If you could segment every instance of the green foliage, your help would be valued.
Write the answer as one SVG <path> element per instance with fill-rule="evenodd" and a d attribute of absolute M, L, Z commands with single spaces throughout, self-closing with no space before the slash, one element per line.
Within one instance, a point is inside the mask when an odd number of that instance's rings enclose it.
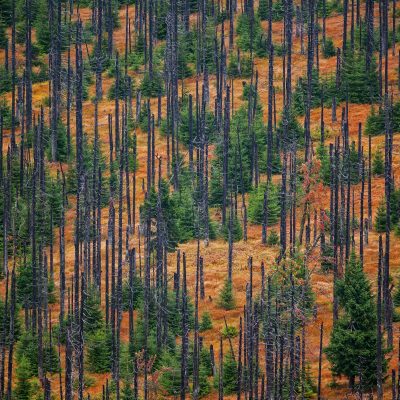
<path fill-rule="evenodd" d="M 180 109 L 180 117 L 178 129 L 178 135 L 179 141 L 187 146 L 189 145 L 190 134 L 189 131 L 190 120 L 189 109 L 189 97 L 185 95 L 181 100 Z M 207 108 L 205 111 L 205 121 L 204 134 L 207 139 L 209 143 L 214 142 L 217 137 L 217 133 L 214 114 Z M 196 123 L 196 111 L 194 106 L 192 112 L 192 140 L 194 143 L 200 141 L 200 136 L 204 132 L 200 131 L 200 127 Z M 162 120 L 161 131 L 164 135 L 167 134 L 168 128 L 167 120 Z"/>
<path fill-rule="evenodd" d="M 350 170 L 350 181 L 352 184 L 356 184 L 361 181 L 359 180 L 361 179 L 360 172 L 360 168 L 358 152 L 356 145 L 354 141 L 353 140 L 350 146 L 349 153 L 348 158 L 349 156 Z"/>
<path fill-rule="evenodd" d="M 0 94 L 2 94 L 11 91 L 12 85 L 11 75 L 10 71 L 7 71 L 4 66 L 1 66 L 0 69 Z"/>
<path fill-rule="evenodd" d="M 272 183 L 260 185 L 256 188 L 250 192 L 249 201 L 248 211 L 249 221 L 256 224 L 262 224 L 264 219 L 264 198 L 265 192 L 267 189 L 267 222 L 268 226 L 273 225 L 277 223 L 280 215 L 280 211 L 279 194 L 277 186 Z"/>
<path fill-rule="evenodd" d="M 279 243 L 279 237 L 276 231 L 274 230 L 272 230 L 269 234 L 267 238 L 267 245 L 271 246 L 278 245 Z"/>
<path fill-rule="evenodd" d="M 252 68 L 252 63 L 251 58 L 247 55 L 242 55 L 238 52 L 236 54 L 232 52 L 229 57 L 228 71 L 228 76 L 232 78 L 239 78 L 237 77 L 247 78 L 251 76 Z"/>
<path fill-rule="evenodd" d="M 228 395 L 236 392 L 237 388 L 237 364 L 231 352 L 228 352 L 224 358 L 223 365 L 223 371 L 222 378 L 224 394 Z"/>
<path fill-rule="evenodd" d="M 135 397 L 134 389 L 133 389 L 131 384 L 128 380 L 124 381 L 123 386 L 121 390 L 121 399 L 124 400 L 136 400 Z"/>
<path fill-rule="evenodd" d="M 199 396 L 202 397 L 207 396 L 211 391 L 211 386 L 208 380 L 208 375 L 206 367 L 202 365 L 200 365 L 199 370 Z"/>
<path fill-rule="evenodd" d="M 386 228 L 386 207 L 385 202 L 382 201 L 379 205 L 377 211 L 375 218 L 375 228 L 376 232 L 381 233 L 385 232 Z"/>
<path fill-rule="evenodd" d="M 334 44 L 332 38 L 328 37 L 326 37 L 324 46 L 322 46 L 322 53 L 324 57 L 324 58 L 328 58 L 332 57 L 336 55 L 336 49 Z"/>
<path fill-rule="evenodd" d="M 236 215 L 233 215 L 232 222 L 232 241 L 235 242 L 239 241 L 242 239 L 243 235 L 242 227 L 239 220 Z M 229 239 L 229 221 L 227 221 L 226 224 L 221 225 L 221 235 L 227 242 Z"/>
<path fill-rule="evenodd" d="M 7 304 L 7 308 L 5 311 L 5 305 L 4 301 L 0 299 L 0 332 L 3 332 L 3 328 L 5 328 L 5 332 L 6 344 L 10 343 L 9 342 L 10 314 L 10 304 L 9 300 Z M 18 314 L 19 310 L 19 307 L 17 307 L 14 320 L 14 340 L 18 340 L 21 334 L 21 323 L 20 318 Z"/>
<path fill-rule="evenodd" d="M 400 280 L 398 277 L 397 282 L 396 286 L 395 284 L 395 289 L 393 297 L 393 304 L 396 306 L 394 307 L 399 307 L 400 305 Z"/>
<path fill-rule="evenodd" d="M 367 71 L 366 64 L 366 58 L 364 52 L 349 52 L 344 56 L 341 84 L 338 93 L 338 98 L 345 101 L 347 96 L 349 102 L 356 103 L 367 103 L 375 101 L 379 99 L 379 92 L 377 66 L 374 58 L 372 59 L 370 69 L 371 70 Z"/>
<path fill-rule="evenodd" d="M 169 184 L 163 180 L 160 186 L 160 193 L 156 192 L 154 187 L 151 188 L 147 198 L 140 208 L 140 212 L 141 220 L 144 221 L 148 218 L 150 218 L 156 226 L 158 215 L 158 206 L 157 208 L 158 197 L 160 197 L 160 203 L 162 214 L 160 217 L 160 221 L 163 225 L 164 233 L 164 239 L 168 249 L 172 252 L 176 247 L 180 239 L 179 222 L 176 213 L 178 206 L 175 201 L 174 196 L 169 193 Z M 154 233 L 151 242 L 152 249 L 155 249 L 156 243 L 156 233 Z"/>
<path fill-rule="evenodd" d="M 8 38 L 6 30 L 6 25 L 0 15 L 0 48 L 3 49 L 5 48 L 8 40 Z"/>
<path fill-rule="evenodd" d="M 10 26 L 12 21 L 11 22 L 12 16 L 12 4 L 11 0 L 0 0 L 0 18 L 4 23 L 6 26 Z"/>
<path fill-rule="evenodd" d="M 268 5 L 268 0 L 260 0 L 259 3 L 258 12 L 258 16 L 261 21 L 269 20 L 268 19 L 269 14 Z"/>
<path fill-rule="evenodd" d="M 1 100 L 0 98 L 0 114 L 3 118 L 3 129 L 11 129 L 12 122 L 11 109 L 7 102 L 3 97 Z M 16 125 L 20 124 L 19 123 L 17 119 L 16 121 Z"/>
<path fill-rule="evenodd" d="M 277 135 L 282 138 L 284 130 L 284 123 L 286 123 L 286 132 L 287 136 L 286 143 L 288 146 L 293 145 L 301 146 L 304 142 L 304 130 L 301 124 L 299 123 L 293 110 L 285 109 L 282 114 L 282 117 L 277 128 Z"/>
<path fill-rule="evenodd" d="M 385 133 L 385 113 L 384 108 L 380 108 L 377 113 L 374 107 L 372 107 L 366 123 L 365 133 L 368 135 L 375 136 L 380 135 Z M 389 122 L 394 132 L 400 132 L 400 101 L 395 103 L 389 112 Z"/>
<path fill-rule="evenodd" d="M 143 300 L 144 290 L 143 283 L 136 273 L 133 277 L 133 287 L 131 292 L 129 284 L 129 280 L 124 280 L 122 288 L 122 307 L 124 311 L 128 311 L 130 302 L 131 300 L 133 305 L 133 309 L 139 309 L 140 306 Z"/>
<path fill-rule="evenodd" d="M 266 55 L 266 48 L 260 21 L 256 15 L 254 18 L 252 30 L 251 27 L 250 18 L 247 13 L 243 13 L 239 15 L 237 21 L 237 25 L 236 32 L 238 36 L 237 45 L 241 50 L 246 51 L 250 51 L 252 48 L 254 52 L 255 51 L 258 56 L 262 56 Z"/>
<path fill-rule="evenodd" d="M 49 0 L 37 0 L 37 12 L 34 16 L 34 20 L 33 25 L 36 31 L 36 39 L 39 50 L 43 53 L 47 53 L 50 51 L 51 41 L 51 34 L 52 30 L 57 31 L 56 17 L 53 26 L 51 26 L 48 14 L 49 12 Z M 61 36 L 61 44 L 62 50 L 65 50 L 67 43 L 68 34 L 67 30 L 67 26 L 62 19 Z M 72 29 L 73 33 L 75 31 Z"/>
<path fill-rule="evenodd" d="M 222 329 L 221 334 L 224 339 L 230 338 L 234 338 L 238 335 L 238 331 L 236 327 L 227 325 L 229 326 L 226 326 Z"/>
<path fill-rule="evenodd" d="M 272 3 L 272 20 L 276 22 L 276 21 L 280 21 L 283 19 L 284 15 L 284 5 L 282 1 L 283 0 L 277 0 Z M 268 20 L 269 17 L 268 0 L 260 0 L 259 5 L 258 12 L 258 16 L 260 20 Z"/>
<path fill-rule="evenodd" d="M 383 176 L 384 172 L 384 161 L 382 152 L 379 150 L 378 150 L 374 153 L 372 163 L 372 171 L 374 176 Z"/>
<path fill-rule="evenodd" d="M 235 301 L 234 297 L 233 290 L 232 282 L 227 279 L 226 279 L 224 283 L 224 285 L 220 293 L 219 292 L 218 306 L 226 310 L 231 310 L 235 308 Z"/>
<path fill-rule="evenodd" d="M 102 373 L 109 372 L 111 368 L 112 352 L 112 345 L 111 334 L 108 330 L 102 329 L 101 329 L 89 334 L 86 341 L 85 346 L 87 349 L 87 360 L 88 368 L 90 372 L 98 373 Z"/>
<path fill-rule="evenodd" d="M 103 325 L 103 318 L 101 309 L 100 304 L 100 296 L 96 287 L 94 286 L 89 286 L 87 290 L 87 295 L 86 300 L 84 306 L 84 329 L 85 333 L 90 334 L 99 330 Z"/>
<path fill-rule="evenodd" d="M 94 154 L 95 150 L 94 143 L 88 143 L 88 138 L 86 134 L 84 134 L 83 141 L 83 166 L 88 178 L 88 186 L 91 190 L 93 186 L 94 168 Z M 104 172 L 106 168 L 105 158 L 98 148 L 99 166 L 102 172 L 101 197 L 101 202 L 102 206 L 108 205 L 110 192 L 112 188 L 111 183 L 117 184 L 113 180 L 113 176 L 109 178 L 110 182 L 108 186 Z M 75 162 L 70 162 L 66 177 L 66 190 L 68 194 L 76 194 L 77 186 L 77 174 Z"/>
<path fill-rule="evenodd" d="M 228 155 L 228 180 L 232 188 L 238 188 L 239 192 L 247 192 L 251 187 L 251 160 L 253 156 L 253 139 L 257 143 L 258 153 L 258 160 L 260 168 L 260 172 L 266 172 L 266 132 L 263 120 L 263 115 L 261 107 L 257 108 L 253 122 L 249 129 L 247 106 L 243 106 L 234 113 L 231 123 L 231 129 L 229 134 Z M 217 144 L 215 152 L 216 158 L 212 161 L 211 170 L 210 195 L 210 205 L 217 206 L 222 204 L 222 178 L 223 156 L 223 142 Z M 240 170 L 242 170 L 242 179 L 241 174 Z"/>
<path fill-rule="evenodd" d="M 336 288 L 341 308 L 341 313 L 332 330 L 330 344 L 325 350 L 333 372 L 337 376 L 343 375 L 351 379 L 361 375 L 360 382 L 364 389 L 372 387 L 376 384 L 377 335 L 376 328 L 377 315 L 370 284 L 357 257 L 352 253 L 346 268 L 344 278 L 338 282 Z M 382 362 L 384 371 L 386 371 L 386 361 L 383 356 Z"/>
<path fill-rule="evenodd" d="M 144 58 L 143 54 L 139 53 L 135 51 L 132 51 L 132 52 L 128 54 L 128 58 L 127 60 L 128 64 L 128 68 L 133 71 L 137 72 L 144 63 Z"/>
<path fill-rule="evenodd" d="M 14 390 L 14 395 L 16 399 L 21 400 L 30 400 L 32 393 L 32 386 L 29 380 L 31 376 L 29 361 L 25 356 L 22 356 L 18 363 L 16 371 L 17 383 Z"/>
<path fill-rule="evenodd" d="M 164 352 L 162 355 L 162 359 L 161 363 L 162 365 L 159 380 L 161 387 L 167 395 L 173 396 L 177 396 L 180 392 L 181 380 L 181 371 L 180 364 L 175 356 L 168 352 Z"/>
<path fill-rule="evenodd" d="M 32 336 L 30 332 L 25 332 L 18 343 L 16 351 L 16 357 L 17 363 L 21 363 L 24 357 L 28 361 L 28 365 L 26 373 L 30 377 L 37 376 L 38 372 L 38 336 Z M 59 366 L 57 349 L 54 345 L 50 345 L 50 341 L 48 335 L 43 335 L 43 373 L 55 373 L 59 371 Z"/>
<path fill-rule="evenodd" d="M 148 97 L 156 97 L 160 94 L 164 94 L 164 87 L 163 78 L 161 74 L 156 72 L 153 72 L 153 76 L 151 79 L 148 72 L 146 72 L 143 77 L 140 87 L 141 92 L 143 96 Z"/>
<path fill-rule="evenodd" d="M 122 100 L 126 99 L 124 98 L 129 98 L 132 94 L 132 88 L 128 81 L 121 73 L 119 76 L 118 83 L 118 98 Z M 116 82 L 113 82 L 109 89 L 108 94 L 107 96 L 109 100 L 114 100 L 116 96 Z"/>
<path fill-rule="evenodd" d="M 209 312 L 205 311 L 202 315 L 199 328 L 200 332 L 203 332 L 212 329 L 213 326 L 211 316 Z"/>
<path fill-rule="evenodd" d="M 321 79 L 316 69 L 313 69 L 311 77 L 311 91 L 312 95 L 310 104 L 311 108 L 319 107 L 321 103 L 321 98 L 323 98 L 325 104 L 328 105 L 332 102 L 332 98 L 335 94 L 335 85 L 333 79 Z M 293 95 L 293 112 L 297 115 L 302 115 L 305 113 L 307 98 L 307 77 L 303 76 L 298 79 Z"/>
<path fill-rule="evenodd" d="M 66 162 L 67 160 L 68 149 L 67 148 L 67 133 L 65 125 L 60 120 L 57 125 L 57 129 L 56 133 L 57 137 L 56 161 L 62 162 Z M 47 158 L 51 160 L 51 135 L 50 128 L 45 127 L 43 132 L 46 148 Z"/>

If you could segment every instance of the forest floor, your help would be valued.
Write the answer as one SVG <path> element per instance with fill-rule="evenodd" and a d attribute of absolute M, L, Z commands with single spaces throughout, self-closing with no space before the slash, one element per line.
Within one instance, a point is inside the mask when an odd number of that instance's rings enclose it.
<path fill-rule="evenodd" d="M 236 304 L 235 310 L 225 311 L 217 307 L 216 300 L 223 284 L 227 271 L 228 244 L 221 239 L 211 241 L 207 246 L 200 242 L 200 252 L 204 259 L 205 300 L 199 300 L 200 316 L 207 310 L 212 317 L 213 329 L 203 334 L 205 346 L 212 344 L 218 349 L 220 333 L 226 323 L 238 327 L 240 317 L 243 313 L 246 285 L 249 279 L 248 257 L 253 256 L 255 293 L 259 292 L 261 279 L 260 266 L 263 261 L 267 272 L 273 265 L 278 252 L 278 247 L 266 247 L 261 244 L 261 226 L 249 225 L 248 232 L 248 240 L 234 243 L 233 258 L 233 281 Z M 316 250 L 310 261 L 312 288 L 316 296 L 317 314 L 315 319 L 308 321 L 306 328 L 307 361 L 310 365 L 312 374 L 316 379 L 318 366 L 320 323 L 324 321 L 324 346 L 328 345 L 332 322 L 332 275 L 320 272 L 318 258 L 319 250 Z M 330 385 L 333 381 L 328 362 L 324 355 L 322 367 L 322 398 L 327 399 L 344 399 L 350 396 L 344 380 L 337 380 L 337 385 Z M 147 134 L 137 129 L 137 144 L 139 163 L 137 174 L 137 200 L 136 221 L 138 221 L 138 209 L 144 198 L 144 193 L 141 186 L 142 179 L 146 179 Z M 369 234 L 369 244 L 365 246 L 364 261 L 364 268 L 374 288 L 377 274 L 378 254 L 378 234 L 372 230 Z M 66 215 L 66 268 L 67 280 L 72 276 L 74 262 L 73 223 L 75 212 L 71 206 Z M 104 155 L 108 154 L 108 134 L 107 115 L 114 112 L 114 101 L 108 101 L 105 95 L 99 106 L 99 131 Z M 349 104 L 349 130 L 351 139 L 357 140 L 358 125 L 360 121 L 364 126 L 370 110 L 370 105 Z M 188 269 L 188 292 L 193 295 L 195 282 L 197 242 L 193 241 L 179 246 L 181 251 L 186 253 Z M 256 59 L 256 66 L 259 76 L 259 92 L 261 103 L 266 110 L 268 89 L 268 59 Z M 329 207 L 329 189 L 316 184 L 311 191 L 311 207 L 316 210 Z M 306 56 L 300 54 L 300 41 L 295 37 L 293 61 L 293 82 L 306 73 Z M 336 46 L 341 46 L 342 28 L 342 16 L 332 16 L 327 19 L 327 36 L 332 37 Z M 391 246 L 391 273 L 396 282 L 400 271 L 400 240 L 392 235 Z M 397 187 L 400 183 L 400 133 L 395 133 L 393 143 L 393 169 Z M 384 178 L 373 178 L 372 183 L 372 201 L 374 213 L 384 196 Z M 84 102 L 84 131 L 93 138 L 94 104 L 89 100 Z M 282 57 L 276 57 L 274 65 L 274 78 L 277 89 L 276 103 L 279 109 L 282 104 L 281 82 L 282 78 Z M 48 94 L 48 82 L 33 85 L 33 100 L 36 112 Z M 340 122 L 331 123 L 331 110 L 327 108 L 325 112 L 326 118 L 327 142 L 333 142 L 334 138 L 340 134 Z M 119 51 L 124 51 L 125 35 L 124 26 L 125 10 L 120 10 L 121 27 L 115 31 L 114 40 Z M 320 69 L 322 74 L 331 75 L 335 73 L 336 57 L 325 59 L 320 57 Z M 390 87 L 397 88 L 397 58 L 390 55 L 389 74 Z M 107 374 L 97 374 L 93 385 L 87 391 L 93 395 L 101 393 Z M 166 141 L 156 129 L 156 153 L 166 159 Z M 395 325 L 395 349 L 387 356 L 391 357 L 391 367 L 396 368 L 399 335 L 397 323 Z M 240 97 L 243 79 L 235 79 L 234 84 L 235 96 L 234 109 L 238 108 L 241 102 Z M 312 130 L 317 130 L 320 122 L 320 108 L 312 109 Z M 274 41 L 278 41 L 282 34 L 283 26 L 282 22 L 275 22 L 273 26 Z M 107 233 L 108 211 L 106 207 L 102 212 L 102 235 L 105 240 Z M 372 152 L 379 148 L 384 150 L 384 136 L 372 138 Z M 121 337 L 125 342 L 128 338 L 128 317 L 123 315 Z M 184 80 L 185 91 L 195 93 L 195 77 Z M 176 252 L 169 255 L 169 272 L 172 276 L 176 263 Z M 57 251 L 54 260 L 56 289 L 58 287 L 59 257 Z M 356 216 L 359 209 L 360 186 L 355 186 L 355 200 Z M 107 92 L 113 80 L 103 76 L 103 94 Z M 80 16 L 84 21 L 90 19 L 90 9 L 80 9 Z M 53 323 L 58 322 L 58 303 L 52 306 Z M 215 78 L 210 76 L 210 90 L 212 99 L 215 95 Z M 58 393 L 58 376 L 53 376 L 53 392 Z M 136 233 L 131 239 L 131 246 L 138 248 L 138 237 Z M 362 136 L 363 149 L 368 149 L 368 137 Z M 219 219 L 218 213 L 212 209 L 212 219 Z M 156 99 L 152 99 L 152 109 L 156 111 Z M 206 398 L 213 399 L 218 398 L 215 392 Z M 303 204 L 300 203 L 297 215 L 301 215 Z M 129 7 L 129 16 L 134 16 L 133 7 Z M 136 80 L 140 80 L 140 73 L 132 74 Z M 60 167 L 55 164 L 50 167 L 54 172 Z M 75 116 L 73 111 L 71 125 L 75 126 Z M 90 89 L 89 98 L 94 94 L 94 85 Z M 162 110 L 165 116 L 166 109 L 164 97 Z M 385 393 L 390 393 L 388 379 Z M 21 56 L 23 49 L 18 46 L 18 52 Z M 279 224 L 271 228 L 279 231 Z M 74 63 L 74 48 L 71 54 Z M 105 247 L 102 251 L 105 260 Z M 261 345 L 260 354 L 264 351 Z M 11 97 L 6 95 L 8 102 Z M 233 346 L 237 345 L 236 338 Z M 58 241 L 58 232 L 55 236 Z M 394 95 L 399 96 L 395 90 Z"/>

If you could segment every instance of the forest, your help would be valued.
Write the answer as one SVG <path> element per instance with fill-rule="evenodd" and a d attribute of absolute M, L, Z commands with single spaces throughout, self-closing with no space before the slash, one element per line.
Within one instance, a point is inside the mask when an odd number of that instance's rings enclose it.
<path fill-rule="evenodd" d="M 200 399 L 211 400 L 400 399 L 400 7 L 395 0 L 0 0 L 0 400 L 117 400 Z"/>

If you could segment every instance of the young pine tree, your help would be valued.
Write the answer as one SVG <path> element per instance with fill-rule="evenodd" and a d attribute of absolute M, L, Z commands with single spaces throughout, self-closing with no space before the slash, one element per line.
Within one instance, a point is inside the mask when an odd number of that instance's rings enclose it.
<path fill-rule="evenodd" d="M 346 376 L 349 380 L 350 386 L 354 386 L 357 377 L 364 390 L 371 387 L 376 383 L 377 359 L 377 339 L 376 324 L 377 316 L 374 300 L 369 282 L 363 270 L 362 265 L 353 252 L 346 267 L 344 279 L 337 282 L 337 291 L 341 308 L 341 312 L 331 334 L 330 344 L 325 350 L 333 373 L 338 376 Z M 383 358 L 383 369 L 387 368 Z"/>
<path fill-rule="evenodd" d="M 386 226 L 386 206 L 384 202 L 381 202 L 379 206 L 378 207 L 377 213 L 375 219 L 375 229 L 378 233 L 382 233 L 385 232 Z"/>
<path fill-rule="evenodd" d="M 14 391 L 15 398 L 21 400 L 29 400 L 31 396 L 32 389 L 32 385 L 29 380 L 31 375 L 29 361 L 24 355 L 20 360 L 17 367 L 16 372 L 17 382 Z"/>
<path fill-rule="evenodd" d="M 233 293 L 233 289 L 232 282 L 228 279 L 227 278 L 222 289 L 219 295 L 218 304 L 218 306 L 226 310 L 232 310 L 235 306 L 235 301 Z"/>
<path fill-rule="evenodd" d="M 384 172 L 384 161 L 382 153 L 379 149 L 376 153 L 375 151 L 372 162 L 372 171 L 374 176 L 383 176 Z"/>

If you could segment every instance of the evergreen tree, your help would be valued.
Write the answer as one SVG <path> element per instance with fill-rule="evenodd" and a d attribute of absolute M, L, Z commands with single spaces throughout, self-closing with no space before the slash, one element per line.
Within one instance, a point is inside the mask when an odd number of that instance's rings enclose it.
<path fill-rule="evenodd" d="M 165 391 L 167 395 L 171 395 L 176 396 L 180 393 L 181 383 L 181 375 L 180 366 L 178 361 L 175 356 L 167 352 L 162 355 L 162 362 L 161 372 L 159 380 L 161 387 Z"/>
<path fill-rule="evenodd" d="M 224 358 L 223 365 L 223 380 L 224 394 L 230 394 L 236 392 L 237 388 L 237 364 L 231 352 L 228 352 Z"/>
<path fill-rule="evenodd" d="M 30 400 L 32 393 L 32 385 L 29 380 L 31 376 L 30 370 L 29 361 L 24 355 L 19 361 L 17 366 L 16 371 L 17 382 L 15 387 L 14 392 L 15 399 L 22 400 Z"/>
<path fill-rule="evenodd" d="M 374 176 L 383 176 L 384 172 L 384 161 L 382 153 L 380 150 L 379 150 L 374 153 L 374 154 L 372 162 L 372 171 Z"/>
<path fill-rule="evenodd" d="M 386 207 L 385 202 L 382 201 L 379 205 L 377 211 L 377 213 L 375 219 L 375 228 L 376 232 L 381 233 L 385 232 L 386 228 Z"/>
<path fill-rule="evenodd" d="M 102 373 L 109 372 L 111 368 L 112 356 L 112 346 L 111 335 L 106 329 L 100 329 L 95 332 L 88 335 L 87 340 L 85 346 L 87 349 L 87 362 L 89 371 L 96 373 Z"/>
<path fill-rule="evenodd" d="M 323 46 L 322 47 L 323 56 L 326 58 L 328 58 L 332 57 L 336 55 L 336 51 L 332 38 L 328 37 L 327 37 L 325 41 L 325 45 Z"/>
<path fill-rule="evenodd" d="M 6 46 L 8 39 L 6 30 L 6 26 L 3 20 L 0 15 L 0 49 L 4 49 Z"/>
<path fill-rule="evenodd" d="M 232 282 L 227 279 L 226 279 L 223 287 L 219 295 L 218 304 L 218 306 L 226 310 L 231 310 L 235 308 L 235 301 L 233 293 L 233 289 Z"/>
<path fill-rule="evenodd" d="M 213 325 L 212 324 L 212 320 L 210 315 L 207 311 L 203 313 L 202 316 L 199 329 L 200 329 L 200 332 L 203 332 L 212 329 Z"/>
<path fill-rule="evenodd" d="M 339 281 L 336 288 L 341 308 L 341 313 L 332 330 L 330 344 L 325 350 L 333 372 L 337 376 L 345 375 L 353 386 L 357 376 L 364 389 L 376 385 L 376 363 L 377 353 L 376 310 L 370 284 L 357 257 L 352 253 L 346 268 L 344 279 Z M 386 371 L 386 362 L 382 359 L 384 368 Z"/>
<path fill-rule="evenodd" d="M 93 333 L 98 330 L 103 326 L 103 319 L 102 312 L 100 306 L 100 298 L 97 289 L 93 286 L 89 286 L 86 299 L 84 306 L 84 331 L 89 334 Z"/>
<path fill-rule="evenodd" d="M 242 227 L 238 218 L 234 215 L 233 214 L 232 227 L 232 238 L 233 242 L 236 242 L 241 240 L 243 236 L 243 232 Z M 221 228 L 221 234 L 224 239 L 224 240 L 228 241 L 229 239 L 229 221 L 227 221 L 226 224 L 222 225 Z"/>
<path fill-rule="evenodd" d="M 279 195 L 277 186 L 270 182 L 268 185 L 263 184 L 258 186 L 257 188 L 250 192 L 249 201 L 248 213 L 250 222 L 257 224 L 262 224 L 264 217 L 264 193 L 267 188 L 267 219 L 268 225 L 273 225 L 277 223 L 280 215 Z"/>
<path fill-rule="evenodd" d="M 269 13 L 268 10 L 268 0 L 260 0 L 259 3 L 258 12 L 258 16 L 261 21 L 267 20 L 268 18 Z"/>

